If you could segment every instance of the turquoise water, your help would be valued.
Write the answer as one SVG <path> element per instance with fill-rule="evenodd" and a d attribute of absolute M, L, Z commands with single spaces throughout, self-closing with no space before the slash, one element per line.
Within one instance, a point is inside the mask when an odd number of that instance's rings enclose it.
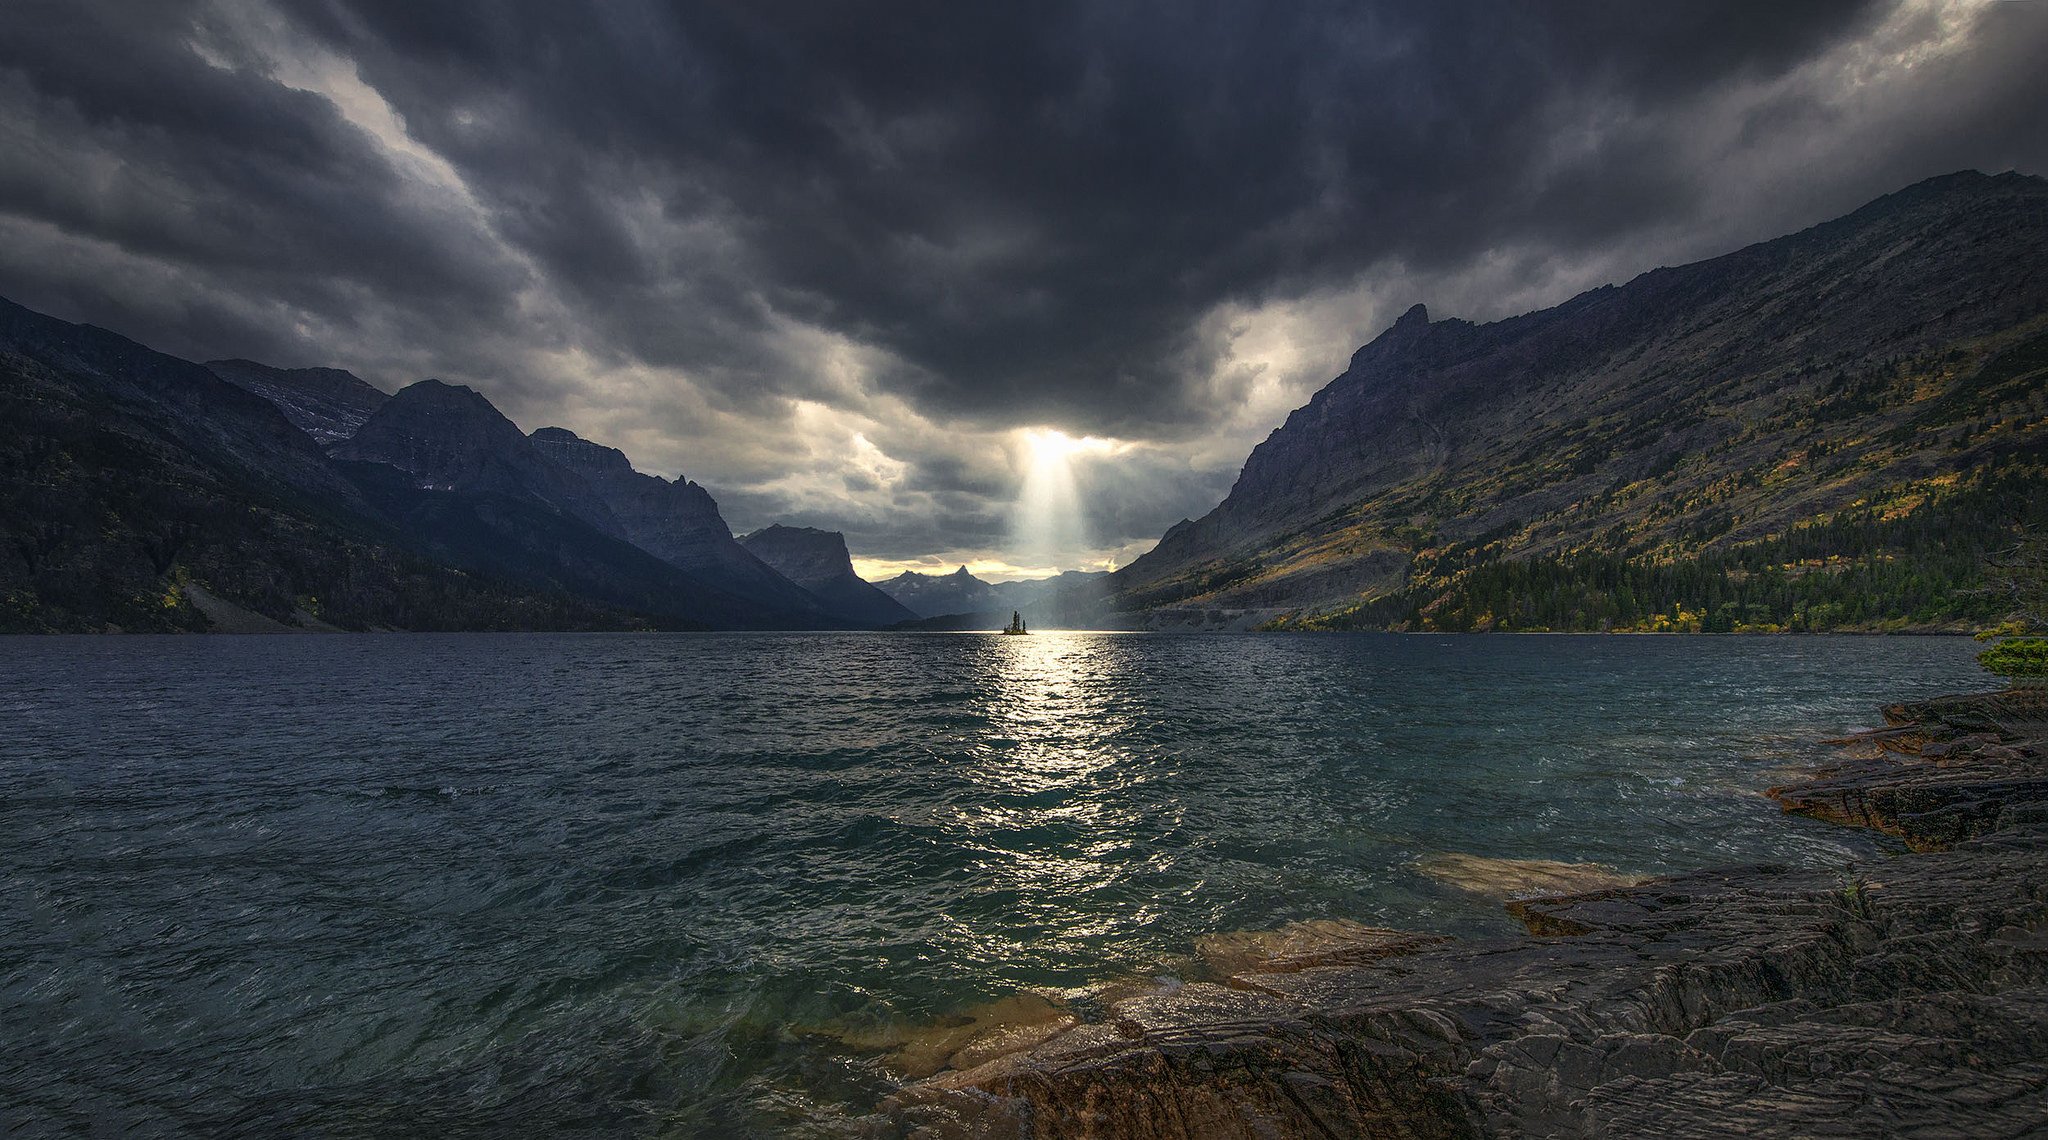
<path fill-rule="evenodd" d="M 821 1030 L 932 1018 L 1026 988 L 1071 989 L 1114 976 L 1181 972 L 1197 935 L 1331 916 L 1480 937 L 1512 930 L 1496 904 L 1430 878 L 1414 864 L 1438 853 L 1592 861 L 1643 874 L 1755 860 L 1830 865 L 1878 851 L 1870 836 L 1783 816 L 1756 792 L 1815 755 L 1814 737 L 1873 722 L 1876 702 L 1982 686 L 1964 639 L 1161 635 L 1044 633 L 1025 638 L 936 634 L 0 639 L 0 1133 L 249 1135 L 825 1133 L 889 1085 L 882 1062 Z"/>

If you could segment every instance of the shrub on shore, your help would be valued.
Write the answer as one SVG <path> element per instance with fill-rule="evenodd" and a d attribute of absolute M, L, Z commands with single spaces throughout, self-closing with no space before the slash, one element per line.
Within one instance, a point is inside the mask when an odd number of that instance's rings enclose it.
<path fill-rule="evenodd" d="M 1990 672 L 2011 679 L 2027 679 L 2048 677 L 2048 638 L 2036 637 L 2022 637 L 2003 640 L 1978 654 L 1977 661 Z"/>

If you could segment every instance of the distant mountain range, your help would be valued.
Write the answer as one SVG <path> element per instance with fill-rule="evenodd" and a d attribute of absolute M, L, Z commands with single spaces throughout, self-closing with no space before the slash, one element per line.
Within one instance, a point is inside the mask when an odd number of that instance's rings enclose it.
<path fill-rule="evenodd" d="M 65 322 L 0 302 L 0 631 L 51 631 L 335 628 L 377 629 L 855 628 L 887 624 L 909 617 L 876 591 L 863 596 L 821 579 L 819 594 L 791 580 L 735 540 L 703 487 L 635 472 L 623 454 L 555 427 L 525 434 L 479 393 L 428 379 L 389 396 L 341 369 L 278 369 L 241 359 L 200 365 L 158 353 L 105 330 Z"/>
<path fill-rule="evenodd" d="M 879 589 L 919 618 L 993 611 L 1006 604 L 1001 593 L 991 584 L 972 575 L 964 565 L 948 575 L 930 575 L 907 571 L 877 584 Z"/>
<path fill-rule="evenodd" d="M 2048 521 L 2048 189 L 2041 178 L 1968 172 L 1929 180 L 1797 234 L 1585 293 L 1553 308 L 1487 324 L 1434 319 L 1417 304 L 1251 453 L 1228 497 L 1204 517 L 1173 526 L 1154 549 L 1114 575 L 1115 609 L 1151 624 L 1430 629 L 1689 629 L 1956 628 L 1989 617 L 1990 600 L 1975 592 L 1986 559 Z"/>
<path fill-rule="evenodd" d="M 1033 624 L 1299 628 L 1716 630 L 1962 628 L 1992 616 L 1993 600 L 1979 591 L 1986 559 L 2048 524 L 2048 181 L 1966 173 L 1928 180 L 1797 234 L 1585 293 L 1551 309 L 1481 325 L 1410 309 L 1251 454 L 1226 500 L 1117 573 L 991 585 L 966 571 L 861 582 L 837 533 L 775 526 L 736 540 L 703 486 L 636 472 L 623 453 L 552 426 L 525 434 L 477 391 L 428 379 L 390 396 L 345 371 L 222 360 L 203 366 L 0 300 L 0 631 L 284 629 L 982 628 L 1022 609 Z"/>
<path fill-rule="evenodd" d="M 1106 599 L 1108 572 L 1068 571 L 1049 578 L 992 583 L 978 579 L 964 565 L 949 575 L 929 575 L 906 571 L 877 585 L 880 589 L 916 615 L 918 628 L 943 629 L 993 628 L 1006 624 L 1012 611 L 1025 611 L 1026 620 L 1045 626 L 1101 623 Z"/>

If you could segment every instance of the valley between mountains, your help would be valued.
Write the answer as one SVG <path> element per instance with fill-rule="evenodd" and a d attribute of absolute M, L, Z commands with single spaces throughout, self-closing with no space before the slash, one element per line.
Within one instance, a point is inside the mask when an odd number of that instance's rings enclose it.
<path fill-rule="evenodd" d="M 1034 609 L 1034 623 L 1153 628 L 1742 631 L 1964 629 L 1998 608 L 1980 589 L 1984 563 L 2048 517 L 2048 181 L 1967 171 L 1913 185 L 1832 222 L 1696 264 L 1655 270 L 1538 312 L 1481 325 L 1412 308 L 1251 453 L 1228 497 L 1206 516 L 1171 527 L 1152 551 L 1112 575 L 1071 573 L 1043 583 L 985 583 L 966 572 L 862 582 L 840 533 L 779 525 L 735 537 L 706 486 L 638 472 L 624 453 L 556 426 L 524 431 L 476 390 L 427 379 L 389 395 L 343 370 L 180 360 L 103 330 L 0 302 L 0 632 L 163 632 L 234 628 L 378 630 L 979 628 L 1012 609 Z"/>

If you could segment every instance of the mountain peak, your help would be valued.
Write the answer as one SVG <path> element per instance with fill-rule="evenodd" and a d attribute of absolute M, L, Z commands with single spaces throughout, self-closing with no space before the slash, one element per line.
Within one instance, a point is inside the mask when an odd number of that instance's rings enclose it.
<path fill-rule="evenodd" d="M 370 424 L 381 426 L 382 421 L 394 421 L 422 415 L 436 417 L 453 416 L 485 426 L 496 436 L 508 430 L 523 437 L 515 425 L 482 394 L 467 386 L 448 384 L 437 379 L 425 379 L 402 388 L 382 404 Z"/>
<path fill-rule="evenodd" d="M 850 556 L 842 533 L 812 528 L 772 524 L 739 538 L 740 543 L 782 573 L 803 585 L 806 577 L 821 577 L 828 573 L 852 573 Z"/>
<path fill-rule="evenodd" d="M 205 366 L 220 378 L 270 401 L 295 425 L 324 449 L 350 437 L 391 397 L 344 369 L 317 367 L 285 369 L 239 358 L 210 361 Z"/>
<path fill-rule="evenodd" d="M 555 426 L 549 426 L 534 430 L 528 437 L 541 452 L 555 462 L 583 474 L 588 478 L 598 475 L 620 475 L 635 474 L 628 458 L 621 450 L 584 439 L 568 429 Z M 657 476 L 645 476 L 666 483 Z"/>
<path fill-rule="evenodd" d="M 1838 221 L 1842 222 L 1875 220 L 1918 209 L 1928 209 L 1951 212 L 1971 202 L 1988 201 L 2017 194 L 2040 197 L 2048 194 L 2048 179 L 2009 170 L 1992 176 L 1970 168 L 1928 178 L 1873 200 Z"/>
<path fill-rule="evenodd" d="M 2040 382 L 2028 365 L 1987 365 L 1987 353 L 2028 353 L 2048 300 L 2048 280 L 2032 269 L 2048 241 L 2048 179 L 1964 171 L 1925 180 L 1798 232 L 1584 293 L 1554 307 L 1482 324 L 1429 318 L 1417 305 L 1353 356 L 1350 365 L 1252 451 L 1224 503 L 1195 523 L 1178 525 L 1117 577 L 1123 592 L 1146 603 L 1338 609 L 1415 590 L 1410 574 L 1430 550 L 1461 542 L 1502 563 L 1588 550 L 1620 558 L 1655 549 L 1711 558 L 1935 476 L 1986 470 L 2020 452 L 1980 427 L 1999 420 L 1991 396 Z M 1328 557 L 1340 543 L 1355 556 Z"/>
<path fill-rule="evenodd" d="M 974 576 L 965 565 L 948 574 L 923 574 L 907 571 L 881 584 L 882 590 L 918 616 L 925 618 L 992 610 L 1002 604 L 1002 598 L 996 588 Z"/>
<path fill-rule="evenodd" d="M 1355 370 L 1365 361 L 1384 354 L 1403 355 L 1421 343 L 1430 335 L 1432 326 L 1426 304 L 1416 303 L 1409 307 L 1396 321 L 1370 342 L 1358 349 L 1352 358 L 1351 367 Z M 1445 324 L 1455 324 L 1460 322 L 1446 320 Z"/>
<path fill-rule="evenodd" d="M 866 625 L 883 626 L 907 620 L 916 615 L 879 588 L 860 579 L 853 568 L 844 536 L 840 532 L 774 524 L 738 539 L 741 545 L 768 565 L 813 594 L 836 616 Z"/>
<path fill-rule="evenodd" d="M 402 388 L 391 397 L 390 404 L 395 407 L 434 411 L 446 411 L 475 414 L 511 426 L 511 421 L 483 394 L 466 385 L 450 384 L 435 378 L 427 378 Z"/>

